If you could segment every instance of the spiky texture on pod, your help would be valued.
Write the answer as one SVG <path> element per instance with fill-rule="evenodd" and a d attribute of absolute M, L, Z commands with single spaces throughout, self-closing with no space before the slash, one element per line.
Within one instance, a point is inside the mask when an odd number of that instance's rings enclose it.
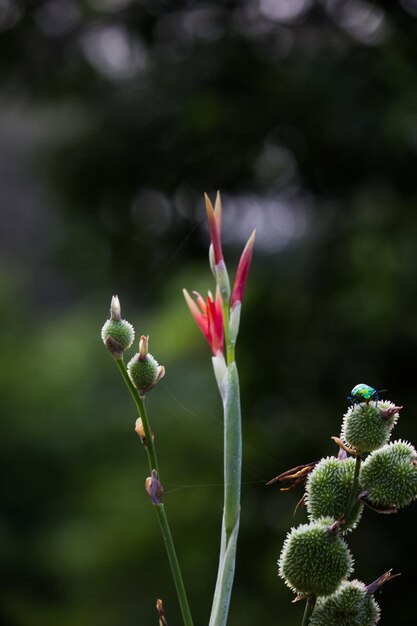
<path fill-rule="evenodd" d="M 382 506 L 399 508 L 407 505 L 417 497 L 417 454 L 415 448 L 407 442 L 399 440 L 388 444 L 368 456 L 361 468 L 359 479 L 362 489 L 367 492 L 367 499 L 374 504 Z"/>
<path fill-rule="evenodd" d="M 352 570 L 353 560 L 347 544 L 337 533 L 329 531 L 330 526 L 335 520 L 328 518 L 323 519 L 291 529 L 285 540 L 278 563 L 279 569 L 279 574 L 290 588 L 297 593 L 305 595 L 313 595 L 318 596 L 331 594 L 335 591 L 343 579 L 347 578 Z"/>
<path fill-rule="evenodd" d="M 392 429 L 399 417 L 398 411 L 387 418 L 383 418 L 383 412 L 387 410 L 395 408 L 394 404 L 388 401 L 368 402 L 363 402 L 350 407 L 344 416 L 342 427 L 341 437 L 347 444 L 361 453 L 373 451 L 379 448 L 388 442 Z"/>
<path fill-rule="evenodd" d="M 318 519 L 322 517 L 331 517 L 336 520 L 345 515 L 353 483 L 355 468 L 355 460 L 351 458 L 341 459 L 334 457 L 327 457 L 320 461 L 308 477 L 306 488 L 306 503 L 308 515 L 310 520 Z M 341 527 L 342 533 L 355 528 L 360 518 L 364 506 L 358 502 L 349 517 Z"/>
<path fill-rule="evenodd" d="M 133 326 L 125 320 L 110 319 L 105 322 L 101 332 L 101 336 L 104 344 L 112 351 L 114 351 L 109 346 L 108 340 L 111 340 L 110 346 L 116 347 L 120 346 L 120 351 L 121 353 L 132 345 L 135 335 Z"/>
<path fill-rule="evenodd" d="M 357 580 L 343 582 L 334 594 L 324 598 L 318 598 L 314 611 L 310 619 L 309 626 L 374 626 L 378 623 L 380 616 L 380 610 L 378 605 L 371 594 L 367 590 L 365 584 Z"/>
<path fill-rule="evenodd" d="M 154 357 L 148 353 L 145 358 L 140 358 L 140 354 L 138 352 L 129 362 L 127 366 L 128 373 L 131 380 L 135 387 L 140 391 L 144 391 L 152 387 L 158 379 L 158 377 L 160 366 Z"/>

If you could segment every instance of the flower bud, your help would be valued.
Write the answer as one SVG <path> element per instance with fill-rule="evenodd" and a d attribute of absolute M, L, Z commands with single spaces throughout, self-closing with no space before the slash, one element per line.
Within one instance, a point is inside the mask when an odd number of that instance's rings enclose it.
<path fill-rule="evenodd" d="M 392 429 L 399 417 L 399 407 L 388 401 L 371 402 L 357 404 L 349 408 L 345 415 L 343 420 L 341 437 L 348 445 L 355 449 L 360 453 L 373 451 L 379 448 L 388 442 Z"/>
<path fill-rule="evenodd" d="M 160 482 L 159 483 L 157 472 L 153 469 L 151 473 L 151 476 L 146 478 L 145 483 L 145 489 L 151 499 L 152 503 L 156 505 L 162 504 L 162 498 L 164 490 Z"/>
<path fill-rule="evenodd" d="M 291 529 L 285 540 L 278 564 L 279 568 L 279 574 L 293 591 L 302 595 L 312 595 L 316 596 L 332 594 L 352 570 L 353 559 L 346 543 L 332 527 L 334 520 L 330 518 L 323 518 L 314 522 Z"/>
<path fill-rule="evenodd" d="M 380 507 L 390 507 L 399 508 L 405 506 L 417 498 L 417 467 L 416 463 L 417 455 L 415 448 L 409 443 L 399 440 L 386 445 L 369 455 L 361 467 L 359 478 L 360 485 L 366 492 L 366 497 L 369 502 Z"/>
<path fill-rule="evenodd" d="M 102 329 L 101 334 L 102 340 L 106 347 L 112 354 L 116 358 L 121 358 L 123 352 L 131 346 L 134 340 L 135 333 L 132 325 L 125 320 L 121 320 L 121 313 L 120 304 L 118 296 L 113 296 L 111 303 L 111 315 L 110 319 L 106 321 Z"/>
<path fill-rule="evenodd" d="M 380 610 L 378 605 L 364 583 L 357 580 L 343 581 L 335 593 L 325 598 L 318 598 L 314 611 L 309 622 L 309 626 L 374 626 L 378 623 L 380 615 Z"/>
<path fill-rule="evenodd" d="M 340 459 L 335 457 L 328 457 L 321 460 L 308 476 L 306 487 L 306 496 L 305 500 L 310 521 L 324 517 L 330 517 L 337 519 L 343 516 L 346 512 L 354 479 L 355 465 L 355 460 L 351 458 Z M 355 528 L 363 511 L 363 505 L 358 502 L 349 517 L 341 526 L 342 533 Z"/>
<path fill-rule="evenodd" d="M 142 335 L 139 345 L 139 350 L 129 362 L 127 368 L 129 376 L 134 386 L 139 390 L 142 395 L 153 388 L 165 374 L 165 368 L 159 365 L 153 356 L 147 352 L 148 342 L 148 337 Z"/>

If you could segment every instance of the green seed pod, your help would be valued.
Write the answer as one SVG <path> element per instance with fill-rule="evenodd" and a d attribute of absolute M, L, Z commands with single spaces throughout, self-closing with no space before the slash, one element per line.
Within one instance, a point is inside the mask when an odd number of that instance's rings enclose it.
<path fill-rule="evenodd" d="M 343 579 L 347 578 L 352 570 L 353 560 L 347 544 L 334 529 L 334 520 L 326 517 L 309 524 L 304 524 L 292 529 L 286 537 L 278 563 L 279 574 L 293 591 L 300 594 L 318 596 L 331 594 L 335 591 Z"/>
<path fill-rule="evenodd" d="M 388 442 L 392 429 L 399 417 L 399 407 L 388 401 L 373 401 L 356 404 L 348 409 L 343 419 L 341 437 L 347 444 L 361 453 L 376 450 Z"/>
<path fill-rule="evenodd" d="M 129 362 L 127 366 L 127 370 L 130 378 L 134 386 L 143 394 L 152 389 L 163 376 L 165 374 L 165 370 L 163 366 L 160 366 L 153 356 L 148 353 L 148 337 L 142 336 L 139 345 L 139 351 Z"/>
<path fill-rule="evenodd" d="M 125 320 L 121 320 L 121 312 L 119 300 L 117 296 L 113 296 L 111 303 L 111 315 L 110 319 L 106 321 L 101 331 L 101 337 L 106 347 L 112 354 L 116 358 L 120 358 L 123 354 L 123 352 L 131 346 L 134 340 L 135 334 L 133 326 Z"/>
<path fill-rule="evenodd" d="M 353 483 L 355 468 L 355 459 L 351 458 L 341 459 L 334 457 L 327 457 L 320 461 L 309 475 L 307 480 L 305 500 L 310 521 L 324 517 L 330 517 L 334 519 L 338 519 L 345 515 Z M 354 507 L 349 517 L 341 527 L 342 533 L 355 528 L 361 516 L 364 506 L 358 502 Z"/>
<path fill-rule="evenodd" d="M 359 479 L 362 489 L 366 491 L 366 499 L 378 506 L 399 508 L 407 505 L 417 497 L 417 454 L 415 448 L 407 442 L 399 440 L 386 445 L 368 456 L 361 468 Z"/>
<path fill-rule="evenodd" d="M 309 626 L 374 626 L 378 623 L 380 616 L 380 610 L 378 605 L 364 583 L 357 580 L 351 581 L 343 581 L 335 593 L 325 598 L 318 598 L 314 611 L 309 622 Z"/>

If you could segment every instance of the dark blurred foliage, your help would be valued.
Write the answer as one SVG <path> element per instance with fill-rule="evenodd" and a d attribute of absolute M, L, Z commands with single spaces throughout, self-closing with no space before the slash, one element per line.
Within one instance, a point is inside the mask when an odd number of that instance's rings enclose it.
<path fill-rule="evenodd" d="M 386 396 L 405 407 L 395 435 L 417 443 L 415 374 L 417 353 L 417 1 L 265 0 L 218 2 L 151 0 L 28 1 L 0 0 L 0 50 L 1 326 L 2 352 L 0 390 L 2 400 L 0 549 L 2 569 L 1 621 L 9 626 L 147 626 L 156 623 L 155 599 L 164 598 L 169 624 L 181 624 L 178 607 L 154 514 L 142 488 L 148 467 L 133 428 L 136 412 L 99 337 L 113 292 L 119 293 L 124 313 L 140 333 L 150 333 L 152 353 L 168 368 L 166 378 L 148 398 L 158 449 L 167 506 L 197 626 L 207 622 L 216 573 L 222 500 L 222 415 L 209 360 L 209 351 L 182 302 L 181 287 L 204 290 L 210 286 L 202 191 L 223 190 L 224 245 L 232 272 L 247 236 L 257 227 L 257 244 L 244 306 L 238 354 L 244 410 L 244 464 L 241 532 L 230 625 L 299 625 L 302 609 L 277 577 L 276 563 L 287 528 L 306 519 L 302 509 L 292 516 L 301 492 L 280 493 L 264 483 L 284 469 L 337 452 L 329 436 L 338 434 L 347 396 L 354 383 L 365 382 L 389 390 Z M 348 538 L 356 559 L 355 575 L 368 583 L 390 567 L 403 574 L 381 592 L 382 624 L 409 624 L 414 605 L 417 506 L 413 505 L 393 517 L 366 513 L 360 527 Z"/>

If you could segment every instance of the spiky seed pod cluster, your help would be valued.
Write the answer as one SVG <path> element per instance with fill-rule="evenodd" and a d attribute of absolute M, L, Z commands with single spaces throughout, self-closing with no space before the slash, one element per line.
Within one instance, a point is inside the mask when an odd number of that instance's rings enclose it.
<path fill-rule="evenodd" d="M 417 498 L 417 454 L 415 449 L 410 443 L 399 440 L 388 444 L 370 454 L 361 467 L 359 479 L 362 489 L 367 492 L 366 496 L 369 501 L 378 506 L 400 508 L 405 506 Z"/>
<path fill-rule="evenodd" d="M 116 358 L 120 358 L 123 354 L 123 352 L 131 346 L 134 340 L 135 334 L 134 328 L 128 321 L 121 319 L 121 310 L 119 300 L 117 296 L 113 296 L 111 303 L 111 317 L 105 323 L 101 331 L 101 337 L 105 346 L 112 354 Z"/>
<path fill-rule="evenodd" d="M 341 459 L 334 457 L 328 457 L 322 459 L 308 476 L 305 500 L 309 519 L 314 520 L 323 517 L 330 517 L 334 519 L 339 519 L 345 514 L 353 484 L 355 468 L 355 460 L 351 458 Z M 358 502 L 354 507 L 349 517 L 341 527 L 342 533 L 355 528 L 361 516 L 363 505 Z"/>
<path fill-rule="evenodd" d="M 313 614 L 310 619 L 309 626 L 374 626 L 378 623 L 380 616 L 380 610 L 378 605 L 364 583 L 356 580 L 350 581 L 343 581 L 335 593 L 327 597 L 318 599 Z"/>
<path fill-rule="evenodd" d="M 353 559 L 346 543 L 333 528 L 334 520 L 329 518 L 324 518 L 319 520 L 294 528 L 287 534 L 278 563 L 279 574 L 290 588 L 297 593 L 305 595 L 325 596 L 333 593 L 337 588 L 343 579 L 347 578 L 352 571 Z"/>
<path fill-rule="evenodd" d="M 398 419 L 399 415 L 396 406 L 392 403 L 387 401 L 369 402 L 363 402 L 350 407 L 344 416 L 342 427 L 341 437 L 347 444 L 361 453 L 374 451 L 388 442 L 393 427 Z"/>
<path fill-rule="evenodd" d="M 148 352 L 148 337 L 142 336 L 139 345 L 139 352 L 135 354 L 128 364 L 127 367 L 128 374 L 134 386 L 143 394 L 152 389 L 164 375 L 165 371 L 164 367 L 159 365 L 155 358 L 150 354 Z"/>

